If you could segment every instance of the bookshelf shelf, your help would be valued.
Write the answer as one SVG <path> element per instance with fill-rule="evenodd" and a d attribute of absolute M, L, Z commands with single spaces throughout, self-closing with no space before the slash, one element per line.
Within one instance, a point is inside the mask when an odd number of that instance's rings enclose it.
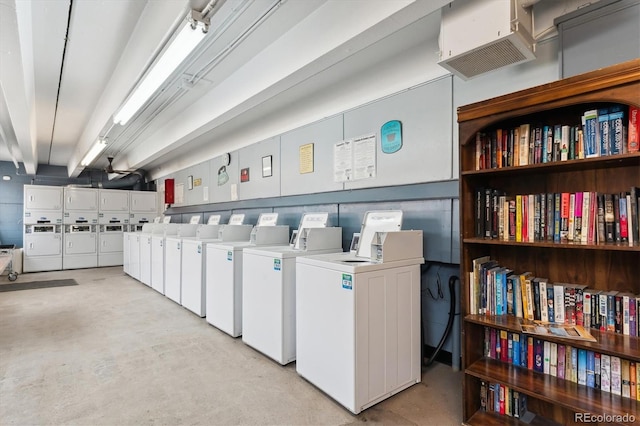
<path fill-rule="evenodd" d="M 563 243 L 543 242 L 523 242 L 507 241 L 496 239 L 470 238 L 464 238 L 462 243 L 471 244 L 480 244 L 491 245 L 512 246 L 535 247 L 558 249 L 597 250 L 632 252 L 636 252 L 640 253 L 640 244 L 635 244 L 631 246 L 627 244 L 618 244 L 614 243 L 600 244 Z"/>
<path fill-rule="evenodd" d="M 496 381 L 504 384 L 522 393 L 533 396 L 538 400 L 563 407 L 576 413 L 606 413 L 613 416 L 621 416 L 636 411 L 636 401 L 614 395 L 568 381 L 547 375 L 542 375 L 520 367 L 516 367 L 496 360 L 483 358 L 475 362 L 466 369 L 465 373 L 486 381 Z"/>
<path fill-rule="evenodd" d="M 579 125 L 583 112 L 616 104 L 625 107 L 640 107 L 640 58 L 631 61 L 458 108 L 459 129 L 461 268 L 462 308 L 463 402 L 463 423 L 471 425 L 500 424 L 524 424 L 517 419 L 482 410 L 481 383 L 497 383 L 527 395 L 527 410 L 536 415 L 532 424 L 579 424 L 574 415 L 580 412 L 611 415 L 633 414 L 639 420 L 638 401 L 487 357 L 484 341 L 486 327 L 513 333 L 521 333 L 519 319 L 513 316 L 471 315 L 471 302 L 477 303 L 477 292 L 471 295 L 470 278 L 474 260 L 486 256 L 519 275 L 529 271 L 536 277 L 544 277 L 551 283 L 583 284 L 595 292 L 617 291 L 624 294 L 640 295 L 640 281 L 638 273 L 640 242 L 599 244 L 555 243 L 550 241 L 522 242 L 480 238 L 483 223 L 474 203 L 482 191 L 494 190 L 508 197 L 531 194 L 585 193 L 619 194 L 640 186 L 640 152 L 511 167 L 476 170 L 476 141 L 500 129 L 512 129 L 521 125 Z M 559 337 L 543 337 L 544 341 L 573 347 L 617 358 L 640 369 L 640 337 L 588 329 L 598 342 L 563 339 Z"/>
<path fill-rule="evenodd" d="M 640 338 L 615 333 L 589 329 L 589 332 L 596 338 L 597 342 L 548 337 L 544 337 L 545 340 L 587 349 L 600 353 L 611 355 L 619 355 L 621 352 L 625 354 L 625 358 L 636 362 L 640 362 Z M 519 319 L 513 316 L 507 315 L 498 316 L 478 315 L 466 315 L 465 321 L 471 323 L 505 330 L 513 332 L 520 332 L 521 329 Z"/>
<path fill-rule="evenodd" d="M 599 157 L 546 163 L 512 167 L 496 168 L 477 170 L 470 170 L 461 172 L 461 176 L 470 177 L 476 176 L 483 177 L 489 175 L 496 175 L 505 176 L 555 172 L 556 171 L 565 172 L 577 170 L 609 168 L 633 166 L 640 167 L 640 152 L 630 153 Z"/>
<path fill-rule="evenodd" d="M 522 422 L 517 419 L 494 414 L 489 412 L 481 411 L 477 411 L 469 420 L 468 424 L 477 424 L 487 426 L 526 426 L 524 425 L 532 426 L 556 426 L 560 424 L 538 417 L 536 417 L 529 423 Z"/>

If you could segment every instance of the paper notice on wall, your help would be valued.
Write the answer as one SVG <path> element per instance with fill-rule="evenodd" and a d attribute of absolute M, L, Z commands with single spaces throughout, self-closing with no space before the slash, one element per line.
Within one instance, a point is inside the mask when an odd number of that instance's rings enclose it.
<path fill-rule="evenodd" d="M 299 147 L 299 173 L 301 174 L 312 173 L 314 170 L 314 143 L 309 143 Z"/>
<path fill-rule="evenodd" d="M 231 198 L 231 201 L 237 201 L 238 199 L 238 195 L 237 184 L 231 184 L 230 188 L 231 194 L 230 193 Z"/>
<path fill-rule="evenodd" d="M 353 173 L 353 158 L 352 149 L 353 145 L 352 140 L 347 140 L 336 143 L 334 146 L 334 182 L 341 182 L 353 180 L 352 171 Z"/>
<path fill-rule="evenodd" d="M 376 135 L 372 134 L 354 139 L 353 146 L 353 159 L 354 163 L 353 172 L 353 176 L 354 180 L 372 178 L 376 176 Z"/>
<path fill-rule="evenodd" d="M 184 185 L 185 184 L 181 183 L 179 184 L 175 184 L 175 189 L 174 193 L 175 197 L 175 204 L 183 204 L 184 202 Z"/>
<path fill-rule="evenodd" d="M 376 134 L 371 134 L 338 142 L 334 146 L 334 182 L 342 182 L 376 177 Z"/>

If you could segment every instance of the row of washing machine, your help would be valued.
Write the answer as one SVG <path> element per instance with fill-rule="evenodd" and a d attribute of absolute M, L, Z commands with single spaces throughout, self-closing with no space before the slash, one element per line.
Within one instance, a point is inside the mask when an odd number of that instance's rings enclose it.
<path fill-rule="evenodd" d="M 296 360 L 298 373 L 355 414 L 420 381 L 420 266 L 423 262 L 422 231 L 401 231 L 402 211 L 367 212 L 350 252 L 342 253 L 342 228 L 327 227 L 328 213 L 308 213 L 303 215 L 298 228 L 289 239 L 289 227 L 276 225 L 277 213 L 262 214 L 256 226 L 241 224 L 243 218 L 233 217 L 227 225 L 210 223 L 206 225 L 158 223 L 144 225 L 142 232 L 125 234 L 125 272 L 185 307 L 217 328 L 234 337 L 242 336 L 243 342 L 283 365 Z"/>

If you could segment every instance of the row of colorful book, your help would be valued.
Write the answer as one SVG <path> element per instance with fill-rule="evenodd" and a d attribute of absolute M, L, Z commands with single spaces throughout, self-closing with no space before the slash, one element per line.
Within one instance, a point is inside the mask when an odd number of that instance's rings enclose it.
<path fill-rule="evenodd" d="M 547 278 L 537 277 L 530 272 L 517 273 L 493 260 L 488 255 L 473 260 L 473 269 L 469 277 L 470 313 L 488 315 L 508 315 L 532 321 L 561 324 L 574 325 L 636 337 L 640 336 L 640 295 L 613 290 L 605 291 L 587 288 L 586 284 L 552 283 Z"/>
<path fill-rule="evenodd" d="M 640 150 L 639 138 L 638 107 L 617 104 L 606 108 L 592 109 L 587 111 L 580 117 L 581 123 L 571 124 L 535 124 L 525 123 L 510 129 L 498 129 L 488 132 L 477 132 L 475 141 L 476 157 L 475 170 L 510 167 L 606 156 L 636 152 Z"/>
<path fill-rule="evenodd" d="M 615 243 L 629 245 L 640 245 L 640 189 L 634 186 L 627 192 L 616 193 L 576 192 L 507 195 L 503 191 L 493 188 L 479 188 L 475 190 L 475 237 L 520 242 L 537 242 L 548 241 L 558 243 L 593 244 Z"/>
<path fill-rule="evenodd" d="M 535 417 L 533 413 L 527 411 L 527 396 L 503 384 L 486 382 L 482 380 L 480 393 L 481 410 L 487 411 L 520 419 L 522 422 L 529 423 Z"/>
<path fill-rule="evenodd" d="M 485 327 L 484 349 L 486 357 L 494 359 L 540 373 L 545 374 L 616 395 L 635 400 L 640 400 L 640 370 L 635 362 L 616 356 L 604 354 L 570 345 L 547 341 L 534 336 Z"/>

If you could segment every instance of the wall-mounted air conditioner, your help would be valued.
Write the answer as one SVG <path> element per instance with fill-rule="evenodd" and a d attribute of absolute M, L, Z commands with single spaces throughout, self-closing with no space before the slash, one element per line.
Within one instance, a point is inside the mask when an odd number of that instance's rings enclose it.
<path fill-rule="evenodd" d="M 531 8 L 522 6 L 532 2 L 521 0 L 457 0 L 442 8 L 442 15 L 440 37 L 440 60 L 439 64 L 454 74 L 466 80 L 481 74 L 506 66 L 520 63 L 535 59 L 535 43 L 532 34 L 533 21 Z"/>

